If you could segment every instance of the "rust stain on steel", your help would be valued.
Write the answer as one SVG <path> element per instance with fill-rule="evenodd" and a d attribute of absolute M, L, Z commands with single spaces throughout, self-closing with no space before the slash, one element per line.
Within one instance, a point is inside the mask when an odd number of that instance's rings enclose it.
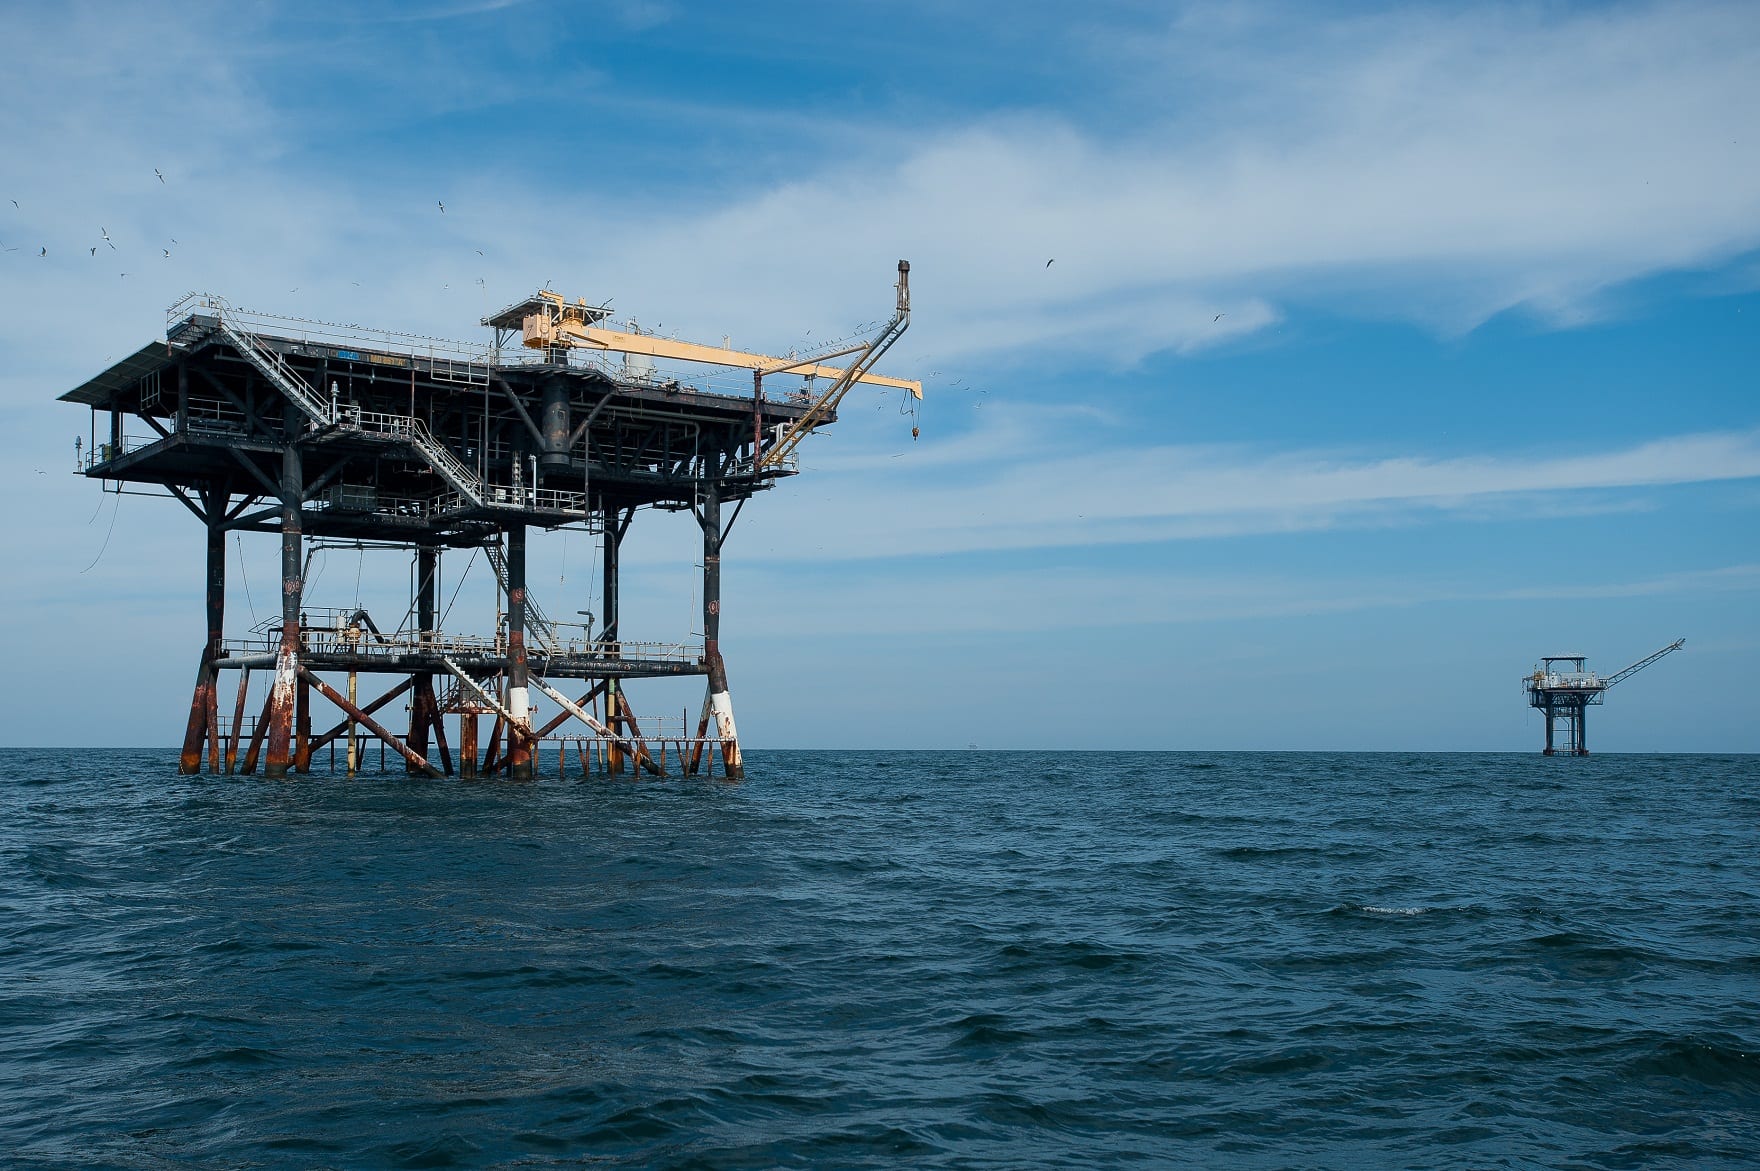
<path fill-rule="evenodd" d="M 206 725 L 209 707 L 208 700 L 208 690 L 213 686 L 208 653 L 204 647 L 192 696 L 190 713 L 186 727 L 186 734 L 180 758 L 179 772 L 186 775 L 199 773 L 201 769 L 203 744 L 206 736 Z"/>
<path fill-rule="evenodd" d="M 232 731 L 226 753 L 225 764 L 226 773 L 231 774 L 235 772 L 242 733 L 242 725 L 247 697 L 250 672 L 249 668 L 241 668 L 234 711 Z"/>
<path fill-rule="evenodd" d="M 268 730 L 273 699 L 272 695 L 266 698 L 252 735 L 240 773 L 246 775 L 252 774 L 255 770 Z"/>

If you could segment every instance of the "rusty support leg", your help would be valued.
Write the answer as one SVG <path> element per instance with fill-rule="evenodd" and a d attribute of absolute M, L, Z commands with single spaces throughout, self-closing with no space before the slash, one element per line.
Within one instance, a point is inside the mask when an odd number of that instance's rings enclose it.
<path fill-rule="evenodd" d="M 712 714 L 709 690 L 706 688 L 704 701 L 691 750 L 688 766 L 684 771 L 684 775 L 691 776 L 698 775 L 705 744 L 709 724 Z"/>
<path fill-rule="evenodd" d="M 491 776 L 503 765 L 501 745 L 506 723 L 498 714 L 491 730 L 490 738 L 479 769 L 480 775 Z"/>
<path fill-rule="evenodd" d="M 700 519 L 704 540 L 703 561 L 704 576 L 703 587 L 705 654 L 708 671 L 709 707 L 716 723 L 716 735 L 721 745 L 724 776 L 730 780 L 743 779 L 743 764 L 728 686 L 725 665 L 718 646 L 720 606 L 720 552 L 722 533 L 720 515 L 719 484 L 711 478 L 705 486 Z"/>
<path fill-rule="evenodd" d="M 314 749 L 311 740 L 311 720 L 310 685 L 302 677 L 296 684 L 294 734 L 294 758 L 293 763 L 296 773 L 303 774 L 309 773 L 311 757 Z"/>
<path fill-rule="evenodd" d="M 416 627 L 418 643 L 426 643 L 432 636 L 436 622 L 437 585 L 436 581 L 438 556 L 435 548 L 423 547 L 416 551 Z M 437 702 L 433 693 L 431 675 L 423 673 L 413 677 L 408 740 L 411 748 L 424 756 L 428 755 L 430 729 L 443 738 L 438 726 Z M 451 773 L 450 764 L 446 763 L 446 772 Z"/>
<path fill-rule="evenodd" d="M 443 772 L 450 776 L 455 771 L 445 728 L 444 720 L 430 682 L 427 688 L 427 701 L 435 742 L 439 752 Z"/>
<path fill-rule="evenodd" d="M 477 713 L 470 711 L 460 712 L 460 776 L 466 779 L 475 779 L 478 775 L 478 741 L 479 719 Z"/>
<path fill-rule="evenodd" d="M 210 747 L 210 767 L 217 771 L 218 761 L 214 745 L 218 731 L 214 717 L 217 709 L 217 671 L 214 664 L 220 653 L 224 612 L 225 576 L 224 512 L 231 495 L 210 491 L 202 493 L 207 519 L 205 598 L 206 637 L 203 644 L 179 768 L 180 773 L 193 774 L 201 771 L 204 743 Z"/>
<path fill-rule="evenodd" d="M 264 704 L 258 719 L 240 771 L 242 775 L 250 775 L 255 771 L 262 746 L 269 728 L 271 708 L 274 699 L 271 694 L 265 698 Z"/>
<path fill-rule="evenodd" d="M 207 649 L 205 646 L 198 660 L 198 670 L 192 696 L 184 743 L 180 756 L 179 773 L 187 775 L 201 772 L 203 746 L 205 742 L 208 711 L 208 693 L 214 685 L 211 672 Z"/>
<path fill-rule="evenodd" d="M 410 762 L 423 774 L 438 780 L 443 775 L 423 758 L 416 754 L 402 741 L 397 738 L 371 716 L 362 711 L 347 699 L 306 668 L 299 667 L 299 674 L 306 679 L 324 696 Z"/>
<path fill-rule="evenodd" d="M 222 751 L 220 733 L 218 700 L 219 688 L 218 670 L 213 673 L 213 680 L 208 690 L 209 709 L 207 714 L 208 760 L 208 772 L 215 774 L 222 773 Z"/>
<path fill-rule="evenodd" d="M 250 668 L 241 668 L 234 712 L 232 729 L 225 759 L 225 770 L 229 775 L 235 772 L 241 739 L 243 718 L 245 711 L 250 672 Z"/>
<path fill-rule="evenodd" d="M 301 570 L 303 476 L 300 451 L 296 441 L 302 428 L 292 404 L 288 405 L 281 482 L 282 584 L 282 633 L 271 694 L 271 712 L 264 775 L 276 779 L 286 777 L 291 759 L 291 744 L 296 702 L 295 687 L 298 669 L 302 591 Z"/>
<path fill-rule="evenodd" d="M 628 739 L 634 748 L 635 761 L 654 775 L 665 776 L 664 757 L 664 749 L 662 744 L 662 760 L 656 763 L 646 742 L 643 738 L 635 716 L 625 693 L 620 688 L 617 698 L 627 732 Z"/>

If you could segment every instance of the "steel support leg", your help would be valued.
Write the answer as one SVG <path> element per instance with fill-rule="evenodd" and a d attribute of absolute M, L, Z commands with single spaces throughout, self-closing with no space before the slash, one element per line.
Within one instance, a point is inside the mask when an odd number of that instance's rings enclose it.
<path fill-rule="evenodd" d="M 205 617 L 206 635 L 198 665 L 197 677 L 179 765 L 180 774 L 194 774 L 201 771 L 204 748 L 209 750 L 211 767 L 218 771 L 217 728 L 218 681 L 215 663 L 220 654 L 223 635 L 225 580 L 225 532 L 222 523 L 230 493 L 203 492 L 203 502 L 207 517 L 205 592 Z"/>
<path fill-rule="evenodd" d="M 295 692 L 298 675 L 302 594 L 301 574 L 303 477 L 300 452 L 296 442 L 301 425 L 289 405 L 281 481 L 282 583 L 282 630 L 270 700 L 270 721 L 265 758 L 265 775 L 271 778 L 285 778 L 289 767 L 296 700 Z"/>
<path fill-rule="evenodd" d="M 508 611 L 507 708 L 512 721 L 508 730 L 507 751 L 508 775 L 515 780 L 531 780 L 533 775 L 528 668 L 525 640 L 526 598 L 526 525 L 516 522 L 507 532 Z"/>
<path fill-rule="evenodd" d="M 712 479 L 707 482 L 703 498 L 700 519 L 703 535 L 703 587 L 705 654 L 708 671 L 708 706 L 716 726 L 715 734 L 721 744 L 724 776 L 730 780 L 743 779 L 743 764 L 729 691 L 726 670 L 718 645 L 720 607 L 720 566 L 721 530 L 719 485 Z"/>

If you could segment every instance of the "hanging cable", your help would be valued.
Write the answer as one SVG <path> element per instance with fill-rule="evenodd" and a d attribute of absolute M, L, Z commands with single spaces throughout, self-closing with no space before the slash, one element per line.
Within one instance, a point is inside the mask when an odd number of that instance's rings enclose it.
<path fill-rule="evenodd" d="M 239 553 L 239 567 L 241 580 L 247 597 L 247 605 L 251 613 L 253 628 L 258 620 L 254 610 L 254 602 L 252 598 L 245 566 L 245 559 L 242 544 L 242 535 L 235 532 L 235 539 Z"/>
<path fill-rule="evenodd" d="M 116 519 L 122 493 L 118 490 L 109 528 L 103 543 L 97 555 L 90 564 L 79 572 L 83 575 L 97 565 L 106 551 L 114 530 Z"/>
<path fill-rule="evenodd" d="M 467 563 L 465 570 L 461 574 L 452 596 L 440 618 L 437 628 L 444 629 L 445 622 L 470 571 L 475 562 L 477 553 L 481 552 L 480 548 L 473 551 L 472 558 Z"/>

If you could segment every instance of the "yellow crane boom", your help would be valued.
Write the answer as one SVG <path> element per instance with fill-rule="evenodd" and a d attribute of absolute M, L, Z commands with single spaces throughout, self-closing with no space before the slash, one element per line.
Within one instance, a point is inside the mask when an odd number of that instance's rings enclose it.
<path fill-rule="evenodd" d="M 758 388 L 764 375 L 781 374 L 833 379 L 829 387 L 811 401 L 804 415 L 787 427 L 757 461 L 758 470 L 774 467 L 784 461 L 802 439 L 828 416 L 853 386 L 859 383 L 907 390 L 915 399 L 922 399 L 922 382 L 878 375 L 870 368 L 909 327 L 909 262 L 899 263 L 895 315 L 868 341 L 804 358 L 778 357 L 607 328 L 599 324 L 610 315 L 606 308 L 588 305 L 583 298 L 572 303 L 548 289 L 492 318 L 485 318 L 485 324 L 509 329 L 517 320 L 526 348 L 582 348 L 753 370 Z M 829 360 L 848 358 L 848 365 L 828 365 Z"/>

